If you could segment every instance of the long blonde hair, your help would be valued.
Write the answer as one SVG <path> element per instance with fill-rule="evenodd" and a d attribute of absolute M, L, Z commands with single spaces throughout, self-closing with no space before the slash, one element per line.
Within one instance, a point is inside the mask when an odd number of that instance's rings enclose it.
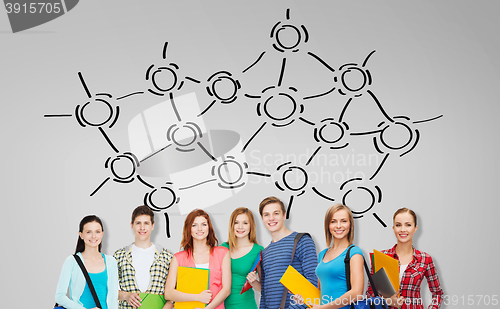
<path fill-rule="evenodd" d="M 324 226 L 325 232 L 326 244 L 329 248 L 333 243 L 333 237 L 330 231 L 329 226 L 333 216 L 337 211 L 344 209 L 348 214 L 350 225 L 350 230 L 347 236 L 347 239 L 350 245 L 352 245 L 354 240 L 354 224 L 353 215 L 349 207 L 339 203 L 334 205 L 327 209 L 325 216 Z"/>
<path fill-rule="evenodd" d="M 250 231 L 248 235 L 250 242 L 257 244 L 256 232 L 256 228 L 254 217 L 252 212 L 248 208 L 244 207 L 239 207 L 233 211 L 230 217 L 229 227 L 228 230 L 229 234 L 228 239 L 229 248 L 231 249 L 237 247 L 236 242 L 236 236 L 234 232 L 234 228 L 237 216 L 241 214 L 247 215 L 250 225 Z"/>

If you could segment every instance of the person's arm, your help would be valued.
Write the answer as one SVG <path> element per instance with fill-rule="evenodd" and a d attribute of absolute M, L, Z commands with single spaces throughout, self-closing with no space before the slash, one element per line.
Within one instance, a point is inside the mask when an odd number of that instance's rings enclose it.
<path fill-rule="evenodd" d="M 231 263 L 230 256 L 229 252 L 227 252 L 222 262 L 222 288 L 217 294 L 204 309 L 212 309 L 218 306 L 230 295 L 231 291 Z"/>
<path fill-rule="evenodd" d="M 318 264 L 318 256 L 316 250 L 315 244 L 311 237 L 304 235 L 299 241 L 297 245 L 296 252 L 294 259 L 297 258 L 300 262 L 302 267 L 303 275 L 306 279 L 316 287 L 318 287 L 318 279 L 315 272 L 316 268 Z M 301 295 L 297 294 L 290 297 L 291 301 L 304 306 L 302 308 L 308 308 L 305 304 L 303 305 L 304 302 L 314 302 L 314 300 L 310 300 L 306 299 L 302 300 Z"/>
<path fill-rule="evenodd" d="M 324 305 L 318 306 L 313 306 L 314 309 L 336 309 L 341 308 L 350 304 L 357 301 L 359 296 L 361 298 L 363 297 L 364 277 L 364 265 L 363 258 L 360 254 L 356 254 L 351 257 L 350 262 L 351 289 L 338 298 L 332 302 Z"/>
<path fill-rule="evenodd" d="M 428 255 L 429 262 L 426 270 L 424 274 L 427 280 L 429 289 L 432 295 L 431 303 L 428 308 L 436 309 L 440 308 L 441 304 L 443 300 L 443 291 L 440 285 L 440 282 L 437 274 L 435 268 L 432 258 Z"/>
<path fill-rule="evenodd" d="M 122 271 L 120 263 L 118 263 L 122 258 L 123 253 L 124 255 L 124 249 L 118 249 L 113 255 L 113 256 L 117 262 L 118 284 L 118 301 L 125 301 L 131 306 L 135 308 L 140 307 L 142 300 L 139 296 L 139 294 L 138 293 L 134 293 L 128 292 L 121 290 L 123 279 L 123 271 Z"/>
<path fill-rule="evenodd" d="M 261 278 L 261 269 L 260 265 L 258 265 L 256 271 L 252 272 L 247 275 L 247 280 L 254 290 L 260 293 L 261 291 L 261 282 L 256 279 Z M 258 278 L 257 276 L 258 273 Z"/>
<path fill-rule="evenodd" d="M 194 294 L 186 293 L 176 290 L 176 285 L 178 265 L 177 261 L 174 255 L 170 264 L 169 273 L 165 284 L 165 288 L 164 295 L 165 299 L 171 300 L 177 302 L 198 301 L 206 304 L 209 303 L 212 297 L 212 293 L 210 290 L 206 290 L 198 294 Z"/>
<path fill-rule="evenodd" d="M 69 256 L 65 261 L 62 268 L 56 290 L 55 299 L 56 303 L 65 308 L 70 309 L 85 309 L 83 306 L 74 301 L 67 297 L 67 294 L 72 275 L 73 267 L 78 267 L 75 260 L 73 256 Z"/>

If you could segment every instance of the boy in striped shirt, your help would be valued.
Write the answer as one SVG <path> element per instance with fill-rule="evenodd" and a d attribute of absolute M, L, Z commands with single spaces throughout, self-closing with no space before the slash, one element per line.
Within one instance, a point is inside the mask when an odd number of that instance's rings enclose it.
<path fill-rule="evenodd" d="M 290 264 L 292 251 L 295 237 L 298 232 L 293 232 L 287 229 L 284 223 L 286 216 L 286 211 L 283 202 L 279 199 L 275 197 L 267 197 L 259 204 L 259 212 L 264 224 L 271 234 L 272 238 L 272 242 L 262 251 L 261 272 L 261 290 L 260 309 L 276 309 L 280 308 L 284 287 L 279 281 L 282 276 Z M 316 248 L 314 242 L 310 236 L 304 235 L 299 241 L 297 245 L 294 258 L 291 264 L 294 268 L 313 284 L 318 287 L 318 281 L 315 272 L 317 264 L 317 257 Z M 285 300 L 284 309 L 299 308 L 307 308 L 307 305 L 299 305 L 295 300 L 292 294 L 288 292 Z"/>

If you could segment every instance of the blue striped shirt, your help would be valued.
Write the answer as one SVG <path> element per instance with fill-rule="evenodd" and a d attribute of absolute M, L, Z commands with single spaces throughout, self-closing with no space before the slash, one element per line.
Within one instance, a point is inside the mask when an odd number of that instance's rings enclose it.
<path fill-rule="evenodd" d="M 292 251 L 295 237 L 298 232 L 294 232 L 276 242 L 271 242 L 262 252 L 261 271 L 261 290 L 260 309 L 278 309 L 280 305 L 284 287 L 279 281 L 290 264 Z M 318 283 L 317 277 L 315 271 L 318 261 L 315 244 L 311 237 L 304 235 L 298 243 L 296 249 L 292 265 L 301 274 L 317 287 Z M 289 299 L 293 295 L 288 292 L 285 304 L 285 308 L 308 308 L 304 305 L 294 305 L 294 302 Z"/>

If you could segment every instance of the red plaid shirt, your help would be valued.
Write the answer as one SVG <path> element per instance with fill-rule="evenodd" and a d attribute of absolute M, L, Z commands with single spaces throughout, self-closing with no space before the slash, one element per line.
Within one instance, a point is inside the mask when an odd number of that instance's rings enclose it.
<path fill-rule="evenodd" d="M 423 309 L 423 303 L 421 297 L 420 288 L 423 278 L 426 277 L 428 283 L 429 289 L 432 294 L 432 299 L 428 308 L 437 309 L 441 307 L 443 292 L 441 288 L 440 283 L 434 264 L 430 255 L 426 253 L 413 248 L 413 258 L 402 275 L 400 283 L 401 296 L 408 300 L 400 307 L 403 309 Z M 398 260 L 400 259 L 396 253 L 396 245 L 392 248 L 381 252 Z M 369 283 L 366 295 L 369 297 L 373 297 L 374 295 Z"/>

